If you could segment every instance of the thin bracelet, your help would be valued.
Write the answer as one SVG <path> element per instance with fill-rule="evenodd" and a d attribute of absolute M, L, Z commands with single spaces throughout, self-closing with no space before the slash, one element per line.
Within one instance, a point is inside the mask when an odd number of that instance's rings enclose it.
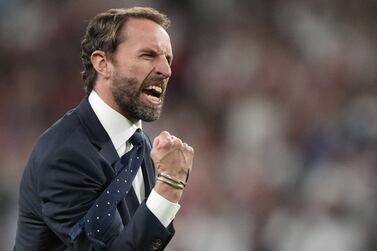
<path fill-rule="evenodd" d="M 164 177 L 164 178 L 169 180 L 174 183 L 182 185 L 184 188 L 186 185 L 186 183 L 182 181 L 167 174 L 163 173 L 159 173 L 158 176 L 159 177 Z"/>
<path fill-rule="evenodd" d="M 158 179 L 157 180 L 161 181 L 176 189 L 178 189 L 183 190 L 184 188 L 184 186 L 182 184 L 173 182 L 171 180 L 164 178 L 166 177 L 160 176 L 156 178 Z"/>
<path fill-rule="evenodd" d="M 183 190 L 184 188 L 185 187 L 181 184 L 172 182 L 171 180 L 167 179 L 162 176 L 158 176 L 160 177 L 157 177 L 157 181 L 158 180 L 176 189 Z"/>

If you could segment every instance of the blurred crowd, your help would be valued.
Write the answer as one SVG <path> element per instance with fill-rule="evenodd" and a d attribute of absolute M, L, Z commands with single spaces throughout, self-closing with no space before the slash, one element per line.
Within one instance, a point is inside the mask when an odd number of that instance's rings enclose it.
<path fill-rule="evenodd" d="M 1 0 L 0 6 L 0 141 L 0 250 L 11 250 L 14 240 L 16 225 L 18 186 L 21 174 L 33 145 L 39 134 L 64 113 L 78 104 L 84 95 L 81 78 L 80 41 L 89 19 L 99 12 L 113 7 L 152 6 L 167 14 L 172 20 L 170 32 L 174 52 L 173 75 L 169 83 L 167 98 L 163 114 L 159 121 L 142 125 L 152 138 L 165 129 L 176 135 L 195 147 L 194 169 L 175 223 L 177 232 L 167 251 L 323 251 L 377 251 L 377 6 L 374 0 L 355 1 L 349 0 L 229 0 L 93 1 L 78 0 L 52 1 Z"/>

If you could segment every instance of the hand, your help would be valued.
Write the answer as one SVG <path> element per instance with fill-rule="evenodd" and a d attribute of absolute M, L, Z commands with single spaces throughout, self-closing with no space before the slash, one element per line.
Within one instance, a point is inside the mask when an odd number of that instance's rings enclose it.
<path fill-rule="evenodd" d="M 169 134 L 169 132 L 165 131 L 158 136 L 154 139 L 151 153 L 151 157 L 154 162 L 156 169 L 156 173 L 164 173 L 169 175 L 184 182 L 186 182 L 188 175 L 192 168 L 193 159 L 194 151 L 192 147 L 185 143 L 180 139 L 174 136 Z M 176 190 L 161 182 L 157 182 L 155 189 L 163 196 L 172 201 L 177 202 L 180 198 L 182 194 L 182 191 Z"/>

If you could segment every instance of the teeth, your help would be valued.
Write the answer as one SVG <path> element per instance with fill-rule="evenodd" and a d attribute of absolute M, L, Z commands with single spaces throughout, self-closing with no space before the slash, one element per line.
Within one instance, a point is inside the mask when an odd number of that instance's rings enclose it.
<path fill-rule="evenodd" d="M 161 94 L 162 92 L 162 88 L 158 86 L 150 86 L 146 88 L 146 89 L 150 90 L 154 90 L 156 92 Z"/>
<path fill-rule="evenodd" d="M 159 102 L 160 99 L 151 95 L 146 95 L 148 98 L 154 102 Z"/>

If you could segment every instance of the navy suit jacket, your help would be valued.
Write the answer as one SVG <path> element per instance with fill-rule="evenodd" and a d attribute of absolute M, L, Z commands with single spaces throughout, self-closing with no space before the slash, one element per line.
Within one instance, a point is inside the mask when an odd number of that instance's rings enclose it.
<path fill-rule="evenodd" d="M 18 227 L 14 251 L 23 251 L 46 250 L 76 250 L 80 251 L 95 250 L 83 232 L 73 241 L 69 239 L 68 232 L 87 212 L 95 200 L 103 191 L 112 180 L 114 173 L 113 165 L 118 161 L 119 157 L 108 135 L 99 121 L 86 98 L 76 108 L 66 114 L 39 137 L 24 171 L 20 187 Z M 145 201 L 140 204 L 132 187 L 128 196 L 117 205 L 117 212 L 109 230 L 105 232 L 106 245 L 109 250 L 137 251 L 146 250 L 163 250 L 174 234 L 174 228 L 171 223 L 166 229 L 146 206 Z M 148 196 L 155 183 L 154 165 L 150 157 L 150 146 L 146 146 L 145 159 L 142 164 L 146 195 Z"/>

